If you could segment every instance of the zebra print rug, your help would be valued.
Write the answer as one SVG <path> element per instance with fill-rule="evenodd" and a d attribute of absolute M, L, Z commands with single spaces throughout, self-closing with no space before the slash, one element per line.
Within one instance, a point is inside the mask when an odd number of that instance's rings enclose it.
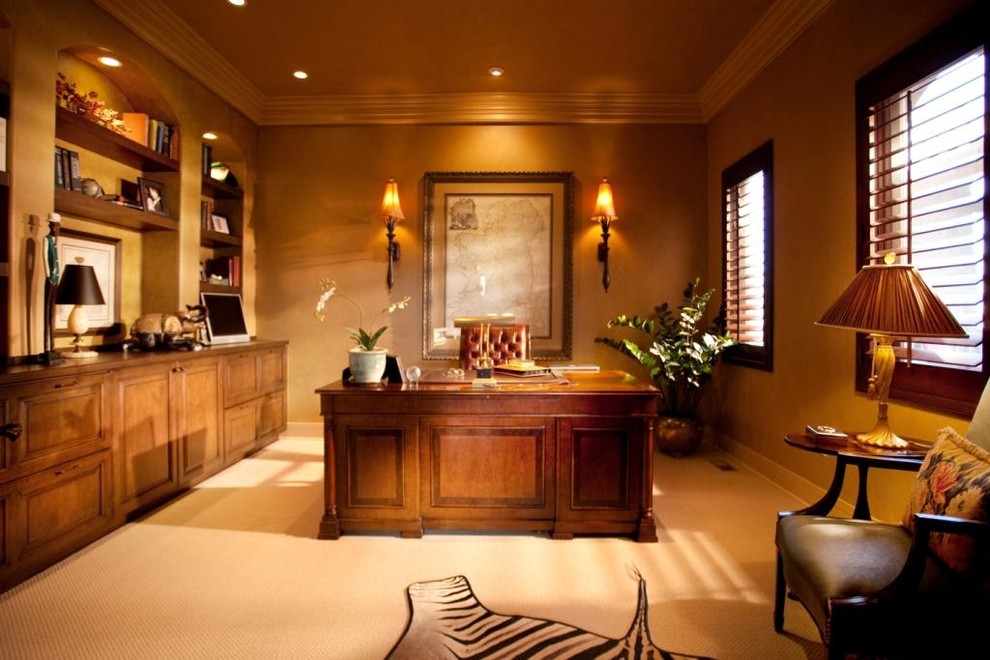
<path fill-rule="evenodd" d="M 661 649 L 653 643 L 648 628 L 646 586 L 645 580 L 639 575 L 639 591 L 636 615 L 626 635 L 619 639 L 608 638 L 558 622 L 543 619 L 499 614 L 488 610 L 475 596 L 467 579 L 463 575 L 444 579 L 414 583 L 408 587 L 407 592 L 411 612 L 405 631 L 387 657 L 391 660 L 486 658 L 565 658 L 684 659 L 711 660 L 700 656 L 680 654 Z"/>

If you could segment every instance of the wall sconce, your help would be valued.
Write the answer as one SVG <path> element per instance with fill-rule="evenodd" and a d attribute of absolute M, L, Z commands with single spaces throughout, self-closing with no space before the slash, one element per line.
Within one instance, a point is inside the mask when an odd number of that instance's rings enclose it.
<path fill-rule="evenodd" d="M 89 330 L 89 320 L 84 305 L 104 305 L 105 301 L 93 266 L 78 264 L 66 264 L 59 281 L 55 301 L 59 305 L 74 305 L 68 319 L 68 330 L 75 336 L 73 340 L 74 351 L 62 354 L 68 358 L 82 358 L 97 357 L 96 351 L 82 351 L 82 335 Z"/>
<path fill-rule="evenodd" d="M 386 227 L 388 244 L 387 248 L 388 258 L 387 285 L 390 291 L 394 283 L 393 263 L 399 260 L 400 253 L 399 244 L 394 240 L 396 223 L 404 219 L 404 215 L 401 209 L 397 184 L 391 176 L 386 184 L 381 209 L 381 215 Z"/>
<path fill-rule="evenodd" d="M 610 284 L 609 263 L 609 251 L 608 240 L 610 235 L 609 231 L 611 223 L 618 219 L 615 213 L 613 197 L 611 185 L 607 179 L 603 179 L 599 187 L 595 211 L 591 219 L 600 224 L 602 232 L 601 236 L 602 240 L 598 247 L 598 260 L 603 263 L 602 285 L 607 293 Z"/>

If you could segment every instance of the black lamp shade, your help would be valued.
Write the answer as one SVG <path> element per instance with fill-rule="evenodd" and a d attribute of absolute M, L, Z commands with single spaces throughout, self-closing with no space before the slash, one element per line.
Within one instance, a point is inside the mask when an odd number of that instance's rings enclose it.
<path fill-rule="evenodd" d="M 55 303 L 61 305 L 103 305 L 105 301 L 93 267 L 88 265 L 74 264 L 67 264 L 64 269 L 58 284 Z"/>

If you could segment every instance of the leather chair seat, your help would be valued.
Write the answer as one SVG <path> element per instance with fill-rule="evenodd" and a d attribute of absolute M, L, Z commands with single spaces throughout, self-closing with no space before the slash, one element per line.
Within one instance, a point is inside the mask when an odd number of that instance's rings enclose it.
<path fill-rule="evenodd" d="M 844 649 L 897 657 L 915 657 L 934 652 L 943 653 L 958 646 L 966 647 L 960 632 L 986 621 L 988 606 L 977 585 L 961 583 L 959 578 L 932 559 L 928 560 L 917 588 L 909 596 L 891 600 L 889 604 L 866 612 L 856 606 L 872 598 L 868 594 L 880 594 L 893 588 L 908 558 L 913 539 L 904 526 L 862 520 L 803 515 L 782 517 L 777 524 L 776 542 L 787 587 L 809 612 L 831 649 Z"/>

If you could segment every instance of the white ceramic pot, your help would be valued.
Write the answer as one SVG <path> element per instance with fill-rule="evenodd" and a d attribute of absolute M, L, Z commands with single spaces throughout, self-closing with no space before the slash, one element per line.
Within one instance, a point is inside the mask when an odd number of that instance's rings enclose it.
<path fill-rule="evenodd" d="M 380 383 L 384 375 L 386 364 L 387 349 L 375 349 L 371 351 L 365 351 L 359 348 L 349 350 L 349 364 L 351 372 L 351 380 L 358 384 L 365 384 Z"/>

